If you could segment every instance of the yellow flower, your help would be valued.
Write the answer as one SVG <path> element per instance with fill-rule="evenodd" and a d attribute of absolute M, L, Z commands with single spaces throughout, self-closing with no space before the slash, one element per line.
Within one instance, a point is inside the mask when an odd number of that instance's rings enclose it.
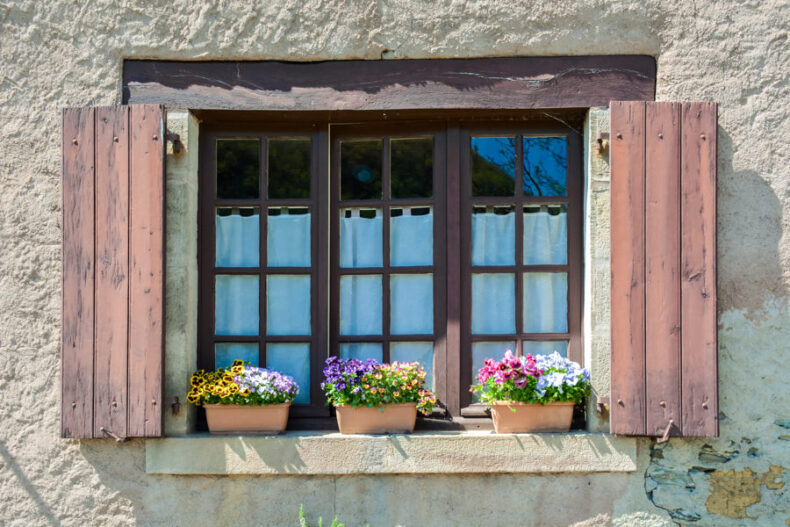
<path fill-rule="evenodd" d="M 375 394 L 377 393 L 377 389 L 375 388 L 371 388 L 370 390 L 371 394 Z"/>
<path fill-rule="evenodd" d="M 227 383 L 232 383 L 233 381 L 233 376 L 229 373 L 227 373 L 223 375 L 222 380 Z"/>
<path fill-rule="evenodd" d="M 250 393 L 249 389 L 245 389 L 247 388 L 239 390 L 239 395 L 243 396 L 245 397 L 249 395 Z"/>
<path fill-rule="evenodd" d="M 398 397 L 400 396 L 400 392 L 398 391 L 394 391 L 393 394 L 394 397 Z"/>
<path fill-rule="evenodd" d="M 234 383 L 229 386 L 229 390 L 230 394 L 234 394 L 238 392 L 239 390 L 239 386 L 236 384 Z"/>
<path fill-rule="evenodd" d="M 236 361 L 235 359 L 232 365 L 233 366 L 243 366 L 245 361 L 237 359 Z"/>

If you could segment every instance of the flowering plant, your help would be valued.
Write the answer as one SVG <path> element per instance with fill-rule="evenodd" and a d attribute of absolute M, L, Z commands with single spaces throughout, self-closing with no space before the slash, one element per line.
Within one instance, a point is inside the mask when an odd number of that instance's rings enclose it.
<path fill-rule="evenodd" d="M 480 394 L 480 399 L 487 404 L 500 401 L 546 404 L 552 402 L 581 402 L 590 393 L 590 374 L 587 369 L 581 368 L 579 364 L 563 357 L 556 352 L 549 355 L 542 355 L 519 357 L 512 354 L 511 350 L 506 350 L 501 362 L 487 357 L 477 376 L 478 381 L 471 390 Z"/>
<path fill-rule="evenodd" d="M 336 357 L 328 357 L 324 371 L 325 381 L 321 384 L 329 403 L 335 406 L 346 405 L 354 407 L 379 407 L 384 404 L 416 402 L 418 410 L 425 415 L 430 414 L 436 402 L 436 397 L 431 391 L 424 388 L 426 372 L 417 362 L 382 364 L 373 359 L 363 361 L 356 359 L 340 359 Z"/>
<path fill-rule="evenodd" d="M 212 404 L 258 406 L 278 404 L 292 402 L 298 393 L 299 389 L 293 378 L 275 371 L 249 365 L 240 360 L 236 360 L 230 368 L 220 368 L 213 372 L 197 371 L 190 379 L 191 389 L 187 396 L 189 402 L 197 404 Z"/>

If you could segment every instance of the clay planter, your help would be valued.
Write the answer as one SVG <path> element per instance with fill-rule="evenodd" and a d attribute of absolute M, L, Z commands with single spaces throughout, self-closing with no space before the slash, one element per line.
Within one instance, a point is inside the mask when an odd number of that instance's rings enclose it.
<path fill-rule="evenodd" d="M 387 404 L 380 407 L 355 407 L 343 405 L 335 407 L 339 430 L 341 434 L 374 434 L 397 433 L 411 433 L 414 429 L 416 418 L 416 403 L 409 403 Z"/>
<path fill-rule="evenodd" d="M 276 434 L 285 431 L 288 418 L 290 403 L 284 403 L 275 405 L 253 406 L 205 404 L 206 416 L 210 434 L 229 434 L 239 432 L 265 434 Z"/>
<path fill-rule="evenodd" d="M 498 402 L 491 405 L 491 413 L 496 433 L 529 433 L 566 432 L 570 429 L 575 403 L 571 402 L 555 402 L 544 405 L 538 404 L 530 404 L 518 402 Z"/>

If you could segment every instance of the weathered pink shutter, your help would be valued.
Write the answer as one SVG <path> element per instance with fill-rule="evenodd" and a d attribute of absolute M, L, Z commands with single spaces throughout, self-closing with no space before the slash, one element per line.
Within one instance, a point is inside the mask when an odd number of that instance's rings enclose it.
<path fill-rule="evenodd" d="M 152 105 L 65 109 L 63 115 L 63 238 L 62 343 L 62 438 L 118 437 L 154 437 L 162 435 L 162 387 L 164 336 L 164 108 Z"/>
<path fill-rule="evenodd" d="M 716 103 L 611 102 L 611 347 L 611 430 L 614 434 L 660 436 L 668 433 L 675 436 L 718 436 L 716 286 L 716 207 L 717 107 Z"/>

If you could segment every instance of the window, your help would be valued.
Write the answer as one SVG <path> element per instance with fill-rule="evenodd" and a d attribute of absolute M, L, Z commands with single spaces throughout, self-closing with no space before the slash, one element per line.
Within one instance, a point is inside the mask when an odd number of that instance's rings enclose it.
<path fill-rule="evenodd" d="M 429 373 L 429 382 L 442 401 L 457 401 L 447 406 L 451 418 L 482 416 L 467 390 L 483 357 L 499 355 L 507 348 L 523 354 L 558 351 L 580 361 L 581 235 L 581 172 L 579 131 L 563 124 L 456 122 L 437 119 L 405 122 L 204 125 L 201 129 L 201 232 L 200 367 L 215 368 L 240 358 L 293 375 L 302 389 L 291 414 L 307 427 L 321 427 L 321 418 L 329 415 L 320 388 L 322 364 L 327 355 L 421 362 Z M 447 345 L 454 330 L 461 345 Z M 448 199 L 449 188 L 456 189 L 455 199 Z M 460 306 L 456 314 L 447 307 Z"/>

